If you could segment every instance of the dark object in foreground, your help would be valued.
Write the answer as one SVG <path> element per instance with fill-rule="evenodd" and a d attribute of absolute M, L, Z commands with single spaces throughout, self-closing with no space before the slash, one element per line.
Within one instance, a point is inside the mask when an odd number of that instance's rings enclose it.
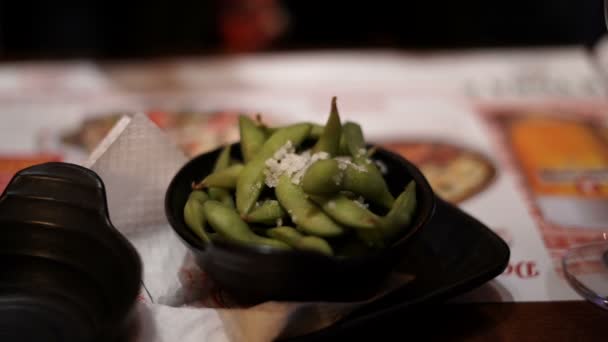
<path fill-rule="evenodd" d="M 123 334 L 134 315 L 134 305 L 141 286 L 142 268 L 141 261 L 135 249 L 112 225 L 109 219 L 104 185 L 100 178 L 92 171 L 76 165 L 64 163 L 45 163 L 22 170 L 15 175 L 0 198 L 0 307 L 0 329 L 2 340 L 18 341 L 111 341 Z"/>

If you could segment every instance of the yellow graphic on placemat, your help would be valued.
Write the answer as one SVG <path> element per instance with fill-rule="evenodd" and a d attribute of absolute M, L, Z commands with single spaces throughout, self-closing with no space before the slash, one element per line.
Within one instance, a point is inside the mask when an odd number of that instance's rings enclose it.
<path fill-rule="evenodd" d="M 563 226 L 576 226 L 588 228 L 608 228 L 608 147 L 601 135 L 602 127 L 596 127 L 583 122 L 558 118 L 529 116 L 511 120 L 509 127 L 509 136 L 515 154 L 543 216 L 550 222 Z"/>

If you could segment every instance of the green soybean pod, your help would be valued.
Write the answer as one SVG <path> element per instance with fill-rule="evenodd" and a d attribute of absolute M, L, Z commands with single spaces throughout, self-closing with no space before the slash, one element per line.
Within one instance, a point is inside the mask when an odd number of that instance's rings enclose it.
<path fill-rule="evenodd" d="M 379 217 L 361 205 L 341 194 L 338 193 L 330 196 L 317 196 L 313 195 L 309 197 L 322 208 L 324 212 L 337 222 L 345 226 L 357 229 L 377 229 L 380 219 Z"/>
<path fill-rule="evenodd" d="M 245 215 L 249 213 L 262 191 L 264 180 L 264 172 L 266 160 L 273 156 L 275 152 L 289 142 L 295 147 L 300 145 L 308 135 L 312 125 L 306 124 L 296 124 L 284 127 L 278 130 L 268 138 L 254 159 L 247 163 L 239 176 L 236 186 L 236 205 L 238 210 L 241 215 Z"/>
<path fill-rule="evenodd" d="M 310 138 L 315 139 L 319 139 L 321 136 L 325 128 L 325 126 L 313 123 L 312 125 L 311 123 L 311 130 L 309 136 Z"/>
<path fill-rule="evenodd" d="M 294 246 L 296 249 L 309 251 L 316 252 L 330 256 L 334 254 L 333 250 L 329 243 L 325 240 L 317 236 L 304 236 L 296 242 Z"/>
<path fill-rule="evenodd" d="M 362 196 L 367 200 L 375 203 L 389 209 L 393 206 L 394 198 L 390 192 L 386 183 L 381 173 L 376 167 L 374 163 L 368 160 L 367 162 L 354 165 L 348 165 L 344 170 L 344 174 L 342 184 L 342 189 L 354 192 Z"/>
<path fill-rule="evenodd" d="M 283 242 L 293 247 L 303 236 L 299 231 L 292 227 L 286 226 L 281 226 L 266 230 L 266 234 L 270 237 Z"/>
<path fill-rule="evenodd" d="M 263 237 L 267 236 L 267 230 L 270 228 L 267 226 L 249 225 L 249 227 L 253 233 L 259 236 Z"/>
<path fill-rule="evenodd" d="M 224 169 L 219 171 L 214 172 L 205 177 L 201 182 L 195 185 L 195 189 L 199 189 L 207 187 L 217 187 L 221 188 L 232 189 L 236 187 L 237 180 L 239 176 L 244 168 L 243 164 L 236 164 Z"/>
<path fill-rule="evenodd" d="M 383 233 L 385 239 L 389 240 L 393 239 L 401 233 L 405 229 L 409 227 L 417 207 L 416 188 L 416 183 L 412 179 L 408 184 L 403 192 L 396 199 L 392 208 L 385 216 L 381 218 L 380 227 Z"/>
<path fill-rule="evenodd" d="M 315 123 L 307 123 L 311 125 L 311 129 L 308 137 L 315 140 L 319 139 L 325 127 L 322 125 Z M 284 127 L 285 126 L 279 126 L 277 127 L 266 127 L 266 134 L 270 136 L 278 130 Z"/>
<path fill-rule="evenodd" d="M 306 195 L 299 185 L 294 184 L 288 176 L 282 175 L 275 189 L 276 196 L 280 203 L 287 211 L 290 216 L 292 221 L 296 224 L 298 228 L 308 234 L 324 237 L 332 237 L 342 235 L 345 229 L 334 221 L 317 206 L 316 204 L 306 197 Z"/>
<path fill-rule="evenodd" d="M 240 217 L 234 209 L 216 201 L 208 200 L 203 205 L 203 211 L 209 223 L 220 236 L 226 240 L 246 245 L 260 245 L 283 249 L 290 249 L 289 245 L 277 240 L 256 235 Z"/>
<path fill-rule="evenodd" d="M 343 156 L 349 155 L 349 152 L 344 133 L 344 125 L 342 128 L 342 133 L 340 136 L 339 148 L 338 155 Z"/>
<path fill-rule="evenodd" d="M 223 188 L 215 187 L 209 187 L 207 190 L 210 199 L 219 201 L 234 208 L 234 201 L 229 191 Z M 225 169 L 231 166 L 232 161 L 230 155 L 231 145 L 226 145 L 221 151 L 216 160 L 214 165 L 213 172 L 217 172 Z"/>
<path fill-rule="evenodd" d="M 267 200 L 252 209 L 248 214 L 244 216 L 245 221 L 253 223 L 260 223 L 264 224 L 271 225 L 277 224 L 277 220 L 281 222 L 286 216 L 286 212 L 277 200 Z"/>
<path fill-rule="evenodd" d="M 323 131 L 318 140 L 312 149 L 313 153 L 320 152 L 326 152 L 332 157 L 338 154 L 340 146 L 340 140 L 342 128 L 336 102 L 336 97 L 333 97 L 331 104 L 331 111 Z"/>
<path fill-rule="evenodd" d="M 380 205 L 388 209 L 392 207 L 394 199 L 388 188 L 381 173 L 371 163 L 366 163 L 359 165 L 352 162 L 341 161 L 339 162 L 335 159 L 328 159 L 318 161 L 311 165 L 305 173 L 302 179 L 302 188 L 307 194 L 318 195 L 324 195 L 333 194 L 343 190 L 352 192 L 364 197 L 367 200 Z"/>
<path fill-rule="evenodd" d="M 265 160 L 273 156 L 276 151 L 290 141 L 293 147 L 296 147 L 300 145 L 308 135 L 311 129 L 311 124 L 307 123 L 299 123 L 286 126 L 278 130 L 270 136 L 256 155 L 256 159 L 261 159 Z"/>
<path fill-rule="evenodd" d="M 193 191 L 189 196 L 184 207 L 183 212 L 184 220 L 187 226 L 204 242 L 209 242 L 209 237 L 205 229 L 206 221 L 203 209 L 203 205 L 208 199 L 207 194 L 202 191 Z"/>
<path fill-rule="evenodd" d="M 240 146 L 242 155 L 245 162 L 251 161 L 262 146 L 267 138 L 267 135 L 263 127 L 261 127 L 249 117 L 245 115 L 239 115 Z"/>
<path fill-rule="evenodd" d="M 385 182 L 382 174 L 374 162 L 370 159 L 370 155 L 375 153 L 376 148 L 373 148 L 369 151 L 367 151 L 363 134 L 361 127 L 357 124 L 352 122 L 348 122 L 344 124 L 343 130 L 345 141 L 349 153 L 353 158 L 353 162 L 358 165 L 364 167 L 369 174 L 369 178 L 376 180 L 375 187 L 377 189 L 377 193 L 373 195 L 373 200 L 387 208 L 393 207 L 392 206 L 394 199 Z M 346 178 L 346 186 L 349 186 L 349 177 Z"/>
<path fill-rule="evenodd" d="M 231 147 L 232 146 L 228 145 L 224 147 L 223 147 L 215 162 L 213 170 L 214 172 L 222 170 L 228 168 L 230 165 L 231 160 L 230 153 Z"/>
<path fill-rule="evenodd" d="M 358 158 L 366 155 L 365 141 L 361 127 L 357 124 L 352 122 L 346 122 L 341 130 L 343 130 L 344 142 L 350 155 L 354 158 Z"/>
<path fill-rule="evenodd" d="M 344 175 L 342 170 L 340 169 L 337 161 L 333 159 L 318 160 L 308 168 L 304 174 L 301 181 L 301 185 L 304 191 L 308 194 L 327 195 L 336 193 L 342 189 L 342 179 Z"/>
<path fill-rule="evenodd" d="M 280 129 L 284 127 L 285 126 L 277 126 L 271 127 L 267 126 L 263 126 L 266 136 L 269 137 L 273 134 Z"/>
<path fill-rule="evenodd" d="M 284 242 L 293 247 L 300 250 L 304 250 L 321 253 L 327 255 L 333 255 L 333 251 L 328 242 L 321 238 L 316 236 L 306 236 L 301 234 L 300 232 L 293 228 L 288 226 L 282 226 L 280 227 L 272 228 L 267 231 L 268 236 Z"/>
<path fill-rule="evenodd" d="M 208 191 L 209 197 L 210 199 L 218 201 L 233 208 L 235 207 L 235 205 L 233 197 L 229 190 L 224 188 L 215 187 L 211 187 L 206 191 Z"/>

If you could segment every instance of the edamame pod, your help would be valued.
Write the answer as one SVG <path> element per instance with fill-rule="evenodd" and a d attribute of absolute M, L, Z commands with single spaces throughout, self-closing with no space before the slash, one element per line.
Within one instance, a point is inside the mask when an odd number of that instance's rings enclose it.
<path fill-rule="evenodd" d="M 323 125 L 315 124 L 311 124 L 311 130 L 309 136 L 313 139 L 319 139 L 321 136 L 325 128 Z"/>
<path fill-rule="evenodd" d="M 380 218 L 363 206 L 341 194 L 338 193 L 331 196 L 310 196 L 310 198 L 322 208 L 324 212 L 337 222 L 343 225 L 357 229 L 377 229 Z"/>
<path fill-rule="evenodd" d="M 311 125 L 311 129 L 308 137 L 312 139 L 319 139 L 325 127 L 321 125 L 314 123 L 308 123 Z M 280 126 L 278 127 L 266 127 L 266 132 L 268 135 L 272 135 L 274 133 L 278 130 L 284 127 L 285 126 Z"/>
<path fill-rule="evenodd" d="M 193 191 L 189 196 L 183 210 L 184 220 L 187 226 L 204 242 L 209 242 L 209 237 L 205 229 L 206 221 L 203 209 L 203 204 L 209 199 L 206 193 L 202 191 Z"/>
<path fill-rule="evenodd" d="M 380 227 L 386 240 L 390 240 L 398 236 L 400 232 L 408 227 L 412 219 L 417 207 L 416 190 L 416 186 L 415 181 L 411 180 L 408 184 L 403 192 L 396 199 L 392 208 L 388 213 L 388 214 L 381 218 Z"/>
<path fill-rule="evenodd" d="M 243 159 L 246 162 L 251 161 L 264 143 L 267 137 L 265 130 L 250 118 L 245 115 L 240 115 L 239 118 L 240 144 L 241 151 Z"/>
<path fill-rule="evenodd" d="M 308 135 L 311 129 L 311 124 L 307 123 L 300 123 L 287 126 L 278 130 L 269 137 L 257 154 L 255 159 L 261 159 L 265 160 L 273 156 L 276 151 L 290 141 L 294 148 L 300 145 Z"/>
<path fill-rule="evenodd" d="M 379 248 L 383 248 L 385 243 L 394 239 L 405 229 L 409 226 L 416 208 L 416 203 L 415 182 L 411 181 L 395 201 L 393 206 L 385 216 L 380 218 L 376 229 L 364 230 L 358 230 L 357 235 L 361 241 L 370 247 Z"/>
<path fill-rule="evenodd" d="M 207 187 L 217 187 L 231 189 L 236 187 L 237 180 L 239 176 L 244 168 L 243 164 L 235 164 L 225 169 L 211 173 L 206 177 L 199 183 L 195 185 L 194 189 L 201 189 Z"/>
<path fill-rule="evenodd" d="M 366 159 L 366 162 L 350 165 L 344 170 L 343 189 L 354 192 L 362 196 L 366 199 L 388 209 L 392 208 L 394 201 L 394 197 L 390 192 L 382 174 L 372 160 Z"/>
<path fill-rule="evenodd" d="M 333 157 L 337 155 L 339 151 L 341 132 L 342 128 L 336 102 L 336 97 L 332 98 L 330 115 L 319 139 L 313 147 L 313 153 L 320 152 L 326 152 Z"/>
<path fill-rule="evenodd" d="M 310 251 L 317 252 L 327 255 L 334 255 L 333 250 L 327 241 L 319 237 L 315 236 L 305 236 L 296 242 L 294 248 L 301 250 L 306 250 Z"/>
<path fill-rule="evenodd" d="M 312 164 L 306 171 L 301 181 L 301 185 L 304 192 L 309 194 L 324 195 L 332 194 L 336 193 L 342 189 L 343 171 L 340 169 L 337 161 L 333 159 L 327 159 L 323 160 L 320 160 Z"/>
<path fill-rule="evenodd" d="M 262 245 L 282 249 L 289 249 L 290 247 L 286 244 L 277 240 L 256 235 L 240 217 L 234 209 L 216 201 L 208 200 L 203 205 L 203 212 L 209 223 L 221 237 L 229 241 L 240 243 L 247 245 Z"/>
<path fill-rule="evenodd" d="M 215 187 L 209 187 L 207 191 L 210 199 L 219 201 L 234 208 L 234 201 L 229 191 L 223 188 Z M 231 164 L 231 159 L 230 155 L 231 145 L 226 145 L 221 151 L 214 165 L 213 172 L 217 172 L 228 168 Z"/>
<path fill-rule="evenodd" d="M 329 237 L 338 236 L 344 233 L 345 229 L 334 221 L 317 206 L 316 204 L 306 197 L 306 195 L 300 186 L 294 184 L 288 176 L 282 175 L 275 189 L 276 196 L 282 206 L 286 209 L 292 220 L 298 227 L 298 228 L 306 233 L 323 237 Z"/>
<path fill-rule="evenodd" d="M 341 190 L 353 192 L 361 196 L 370 201 L 389 209 L 393 206 L 394 199 L 387 186 L 382 175 L 372 164 L 372 162 L 359 165 L 347 160 L 326 159 L 318 161 L 309 167 L 302 179 L 302 188 L 307 194 L 320 195 L 324 195 L 336 193 Z"/>
<path fill-rule="evenodd" d="M 238 211 L 242 215 L 247 215 L 261 194 L 264 181 L 264 172 L 266 160 L 273 156 L 275 152 L 289 142 L 295 147 L 300 145 L 304 139 L 308 136 L 311 128 L 310 124 L 305 123 L 287 126 L 278 130 L 269 138 L 266 141 L 253 160 L 246 164 L 239 177 L 236 186 L 236 203 Z"/>
<path fill-rule="evenodd" d="M 228 168 L 230 165 L 231 160 L 230 155 L 230 151 L 231 147 L 232 146 L 228 145 L 222 149 L 215 162 L 213 170 L 214 172 L 222 170 Z"/>
<path fill-rule="evenodd" d="M 365 141 L 363 135 L 361 127 L 357 124 L 352 122 L 346 122 L 342 128 L 345 143 L 348 151 L 350 155 L 354 158 L 358 158 L 366 155 Z"/>
<path fill-rule="evenodd" d="M 188 200 L 190 200 L 198 202 L 201 204 L 202 204 L 209 199 L 208 194 L 203 191 L 201 191 L 195 190 L 197 191 L 192 191 L 189 196 Z"/>
<path fill-rule="evenodd" d="M 270 237 L 283 242 L 293 247 L 303 236 L 301 233 L 294 228 L 287 226 L 281 226 L 266 230 L 266 234 Z"/>
<path fill-rule="evenodd" d="M 249 225 L 249 227 L 254 234 L 264 237 L 265 236 L 267 236 L 267 230 L 271 227 L 265 226 L 261 226 L 255 225 L 257 226 L 251 225 Z"/>
<path fill-rule="evenodd" d="M 234 199 L 233 198 L 229 190 L 223 188 L 215 187 L 210 187 L 208 190 L 209 197 L 210 199 L 218 201 L 224 204 L 233 208 L 235 207 Z"/>
<path fill-rule="evenodd" d="M 333 251 L 329 243 L 320 237 L 312 236 L 305 236 L 292 227 L 283 226 L 281 227 L 272 228 L 267 231 L 268 236 L 272 237 L 280 241 L 282 241 L 297 249 L 316 252 L 327 255 L 333 255 Z"/>
<path fill-rule="evenodd" d="M 265 160 L 261 159 L 255 159 L 246 164 L 236 184 L 236 191 L 235 195 L 236 201 L 236 205 L 238 212 L 242 215 L 248 214 L 261 193 L 264 185 L 264 176 Z"/>
<path fill-rule="evenodd" d="M 348 149 L 345 138 L 344 133 L 344 125 L 342 128 L 342 133 L 340 137 L 339 147 L 339 151 L 338 153 L 339 155 L 344 156 L 349 155 Z"/>
<path fill-rule="evenodd" d="M 376 146 L 368 151 L 365 146 L 365 142 L 362 130 L 359 124 L 348 122 L 344 125 L 343 129 L 345 140 L 349 153 L 352 157 L 355 164 L 365 168 L 369 174 L 369 178 L 377 180 L 382 179 L 382 183 L 384 183 L 378 190 L 377 196 L 375 201 L 387 208 L 391 208 L 394 201 L 393 195 L 391 195 L 385 182 L 382 174 L 376 165 L 370 158 L 376 150 Z M 380 181 L 375 184 L 380 185 Z M 348 184 L 348 179 L 346 181 Z"/>
<path fill-rule="evenodd" d="M 254 207 L 244 218 L 246 222 L 260 223 L 270 225 L 275 225 L 273 224 L 281 225 L 283 219 L 286 215 L 285 211 L 277 200 L 267 200 L 262 203 L 258 206 Z M 277 220 L 279 223 L 277 224 Z"/>

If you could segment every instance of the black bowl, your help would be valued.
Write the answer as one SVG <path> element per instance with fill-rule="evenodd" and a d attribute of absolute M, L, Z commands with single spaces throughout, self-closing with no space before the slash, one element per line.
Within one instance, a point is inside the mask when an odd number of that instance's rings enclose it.
<path fill-rule="evenodd" d="M 371 295 L 381 286 L 414 235 L 422 229 L 434 214 L 435 206 L 435 198 L 432 189 L 423 175 L 413 164 L 396 154 L 379 147 L 372 158 L 386 164 L 387 170 L 385 177 L 389 187 L 397 196 L 412 179 L 416 181 L 418 208 L 410 228 L 392 245 L 375 253 L 351 258 L 333 257 L 302 251 L 283 251 L 252 247 L 223 242 L 206 245 L 188 228 L 183 219 L 183 208 L 191 190 L 191 183 L 200 179 L 210 173 L 221 148 L 195 157 L 180 169 L 172 180 L 167 190 L 165 200 L 165 211 L 171 226 L 194 255 L 199 265 L 221 288 L 238 301 L 244 304 L 253 304 L 269 300 L 284 301 L 348 301 L 363 300 Z M 231 146 L 232 157 L 240 158 L 240 149 L 238 143 Z"/>
<path fill-rule="evenodd" d="M 141 285 L 142 269 L 141 260 L 133 247 L 112 225 L 109 219 L 104 187 L 100 178 L 92 171 L 72 164 L 62 163 L 46 163 L 22 170 L 15 175 L 0 198 L 0 307 L 0 334 L 2 340 L 87 341 L 109 341 L 119 337 L 132 322 L 135 300 Z"/>

